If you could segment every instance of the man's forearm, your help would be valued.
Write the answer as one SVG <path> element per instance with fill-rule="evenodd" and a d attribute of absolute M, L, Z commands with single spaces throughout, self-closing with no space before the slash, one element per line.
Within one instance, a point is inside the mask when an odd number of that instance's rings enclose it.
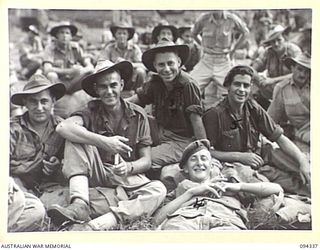
<path fill-rule="evenodd" d="M 206 133 L 202 120 L 201 116 L 199 114 L 191 113 L 190 115 L 190 119 L 192 126 L 194 134 L 194 135 L 196 138 L 197 139 L 206 139 Z"/>

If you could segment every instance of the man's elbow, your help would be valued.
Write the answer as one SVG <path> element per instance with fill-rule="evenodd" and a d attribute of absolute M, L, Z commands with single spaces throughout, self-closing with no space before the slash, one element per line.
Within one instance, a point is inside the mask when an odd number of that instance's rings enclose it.
<path fill-rule="evenodd" d="M 69 129 L 70 131 L 70 125 L 66 122 L 64 121 L 60 123 L 56 126 L 56 132 L 62 136 L 63 137 L 65 137 L 65 133 L 66 134 Z"/>

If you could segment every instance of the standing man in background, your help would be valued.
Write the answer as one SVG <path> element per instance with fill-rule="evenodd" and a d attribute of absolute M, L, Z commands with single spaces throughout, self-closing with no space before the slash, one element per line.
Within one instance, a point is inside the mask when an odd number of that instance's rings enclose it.
<path fill-rule="evenodd" d="M 249 31 L 245 23 L 236 15 L 224 10 L 215 10 L 201 15 L 196 21 L 193 28 L 192 33 L 195 39 L 202 47 L 203 51 L 203 55 L 199 62 L 190 73 L 191 77 L 195 79 L 199 86 L 204 100 L 204 106 L 205 110 L 213 106 L 224 97 L 223 96 L 228 92 L 222 85 L 224 78 L 229 70 L 231 69 L 233 56 L 236 51 L 248 37 Z M 237 40 L 233 40 L 236 33 L 240 34 Z M 201 40 L 199 39 L 199 35 L 201 35 Z"/>

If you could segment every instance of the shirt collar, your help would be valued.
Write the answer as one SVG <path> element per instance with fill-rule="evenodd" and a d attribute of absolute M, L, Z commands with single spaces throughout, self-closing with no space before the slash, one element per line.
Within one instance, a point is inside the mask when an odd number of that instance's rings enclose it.
<path fill-rule="evenodd" d="M 213 11 L 210 16 L 209 22 L 210 21 L 211 22 L 215 22 L 216 24 L 217 20 L 217 18 L 216 20 L 213 14 Z M 222 18 L 220 19 L 226 19 L 227 18 L 226 13 L 226 12 L 224 9 L 222 12 Z"/>
<path fill-rule="evenodd" d="M 295 86 L 297 88 L 304 89 L 308 89 L 310 86 L 310 82 L 307 84 L 306 84 L 301 88 L 294 82 L 292 76 L 289 80 L 289 84 L 292 86 Z"/>
<path fill-rule="evenodd" d="M 127 42 L 126 50 L 132 50 L 133 48 L 133 44 L 129 42 Z M 123 50 L 119 48 L 117 42 L 115 42 L 115 49 L 121 50 Z"/>
<path fill-rule="evenodd" d="M 120 99 L 121 103 L 124 108 L 124 118 L 128 119 L 136 115 L 136 112 L 134 111 L 133 104 L 130 103 L 126 101 L 121 98 Z M 106 115 L 106 110 L 104 109 L 103 102 L 99 100 L 98 113 L 102 114 L 103 119 L 106 123 L 108 120 L 108 119 Z"/>

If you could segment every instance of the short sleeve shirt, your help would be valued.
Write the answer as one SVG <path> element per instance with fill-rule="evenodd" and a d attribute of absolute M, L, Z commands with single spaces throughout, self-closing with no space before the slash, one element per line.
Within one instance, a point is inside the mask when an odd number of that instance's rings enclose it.
<path fill-rule="evenodd" d="M 243 34 L 250 33 L 246 25 L 239 17 L 232 13 L 224 11 L 221 19 L 215 19 L 212 13 L 213 12 L 205 13 L 198 18 L 195 23 L 192 31 L 194 36 L 195 35 L 201 34 L 202 38 L 202 46 L 205 53 L 227 53 L 231 46 L 233 37 L 236 32 Z"/>
<path fill-rule="evenodd" d="M 79 65 L 83 65 L 84 61 L 84 56 L 83 51 L 79 45 L 75 42 L 70 42 L 69 46 L 67 47 L 66 51 L 64 51 L 60 49 L 54 44 L 52 44 L 45 48 L 44 57 L 43 63 L 50 63 L 54 66 L 60 68 L 70 68 L 74 65 L 78 64 Z"/>
<path fill-rule="evenodd" d="M 283 81 L 276 86 L 274 92 L 274 97 L 267 111 L 270 116 L 278 123 L 290 121 L 290 122 L 295 128 L 299 129 L 307 123 L 310 119 L 310 86 L 311 85 L 307 84 L 300 88 L 293 83 L 292 77 Z"/>
<path fill-rule="evenodd" d="M 104 109 L 103 104 L 100 100 L 94 100 L 89 102 L 87 108 L 82 111 L 76 112 L 71 116 L 81 116 L 84 122 L 84 127 L 90 131 L 98 134 L 103 135 L 108 137 L 118 135 L 123 136 L 129 139 L 127 143 L 133 150 L 133 151 L 130 157 L 127 155 L 121 155 L 125 161 L 133 161 L 139 158 L 138 154 L 138 150 L 140 147 L 151 146 L 152 142 L 150 134 L 150 129 L 148 121 L 146 114 L 142 108 L 137 105 L 122 100 L 124 108 L 124 115 L 120 122 L 119 126 L 117 131 L 113 131 L 109 124 L 110 124 L 106 114 L 107 111 Z M 103 163 L 108 163 L 113 164 L 113 156 L 108 152 L 98 148 L 99 153 Z"/>
<path fill-rule="evenodd" d="M 187 219 L 190 218 L 194 218 L 200 216 L 213 216 L 222 220 L 225 220 L 237 226 L 242 229 L 246 229 L 245 222 L 247 218 L 245 210 L 242 207 L 240 201 L 235 197 L 225 195 L 220 198 L 213 198 L 204 196 L 200 196 L 194 197 L 184 205 L 174 212 L 168 215 L 168 218 L 174 217 L 179 215 Z M 176 196 L 180 195 L 189 189 L 199 184 L 186 179 L 179 183 L 176 189 Z"/>
<path fill-rule="evenodd" d="M 103 50 L 99 56 L 99 58 L 112 61 L 113 63 L 117 62 L 118 58 L 122 58 L 129 61 L 134 63 L 141 62 L 142 54 L 141 49 L 136 44 L 128 43 L 127 47 L 125 50 L 119 49 L 115 41 L 112 43 L 108 44 L 104 50 Z"/>
<path fill-rule="evenodd" d="M 249 99 L 244 106 L 244 119 L 240 121 L 233 116 L 229 105 L 228 98 L 223 99 L 217 106 L 212 108 L 206 112 L 203 118 L 204 126 L 206 130 L 207 137 L 215 149 L 220 151 L 239 152 L 258 152 L 259 147 L 258 143 L 260 133 L 271 141 L 275 141 L 280 137 L 283 132 L 282 128 L 274 122 L 270 116 L 266 112 L 255 100 Z"/>
<path fill-rule="evenodd" d="M 199 88 L 194 80 L 185 72 L 182 71 L 177 77 L 173 84 L 173 89 L 169 92 L 162 80 L 158 75 L 154 75 L 151 80 L 144 85 L 143 89 L 137 92 L 141 105 L 154 104 L 154 114 L 157 121 L 163 128 L 182 136 L 191 138 L 194 135 L 190 119 L 190 114 L 193 113 L 198 114 L 202 116 L 203 112 Z"/>

